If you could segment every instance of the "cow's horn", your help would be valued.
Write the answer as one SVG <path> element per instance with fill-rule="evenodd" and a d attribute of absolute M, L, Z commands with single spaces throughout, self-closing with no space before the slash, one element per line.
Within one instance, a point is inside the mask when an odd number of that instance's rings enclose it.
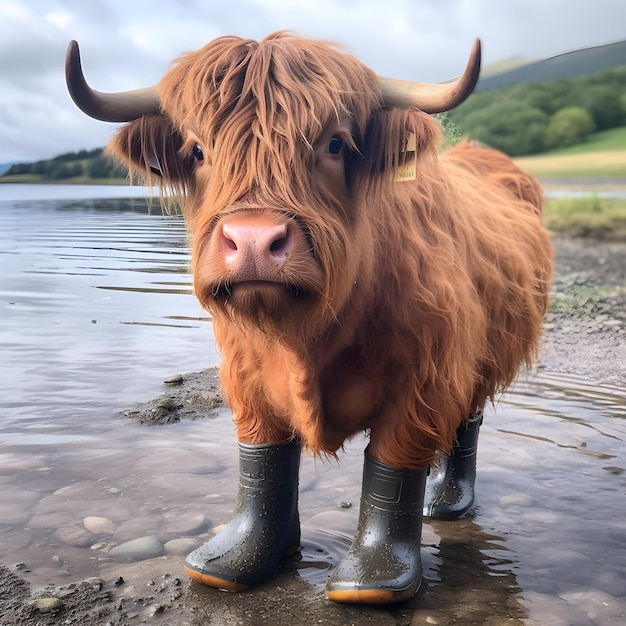
<path fill-rule="evenodd" d="M 96 119 L 109 122 L 124 122 L 137 119 L 146 114 L 157 114 L 160 110 L 160 103 L 157 91 L 155 86 L 130 91 L 114 93 L 105 93 L 94 90 L 87 84 L 83 74 L 80 58 L 79 47 L 77 41 L 71 41 L 67 51 L 65 69 L 67 87 L 74 102 L 84 113 Z"/>
<path fill-rule="evenodd" d="M 440 113 L 451 109 L 459 105 L 473 92 L 479 77 L 481 58 L 481 47 L 480 40 L 476 38 L 464 73 L 454 82 L 438 84 L 420 83 L 403 80 L 379 77 L 384 103 L 390 106 L 414 106 L 428 113 Z"/>

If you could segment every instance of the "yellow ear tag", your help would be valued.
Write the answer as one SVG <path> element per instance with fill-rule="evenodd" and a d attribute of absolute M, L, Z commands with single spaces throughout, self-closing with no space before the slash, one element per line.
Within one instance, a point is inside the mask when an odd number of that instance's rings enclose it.
<path fill-rule="evenodd" d="M 403 136 L 400 151 L 400 163 L 396 171 L 395 178 L 395 182 L 400 182 L 414 180 L 416 179 L 416 137 L 414 132 L 406 132 Z"/>

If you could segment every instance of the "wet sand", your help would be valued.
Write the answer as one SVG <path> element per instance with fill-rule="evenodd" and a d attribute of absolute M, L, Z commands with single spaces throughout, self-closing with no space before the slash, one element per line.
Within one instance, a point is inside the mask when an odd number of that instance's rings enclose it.
<path fill-rule="evenodd" d="M 182 573 L 183 553 L 215 532 L 233 503 L 236 472 L 230 456 L 235 443 L 227 409 L 222 407 L 214 369 L 191 375 L 183 373 L 183 384 L 165 385 L 162 397 L 127 409 L 126 414 L 142 430 L 149 423 L 167 424 L 164 428 L 180 428 L 189 435 L 190 449 L 168 441 L 168 431 L 155 427 L 151 447 L 135 464 L 128 458 L 128 467 L 109 467 L 106 477 L 102 476 L 100 459 L 81 471 L 82 483 L 67 481 L 60 504 L 53 494 L 35 505 L 43 533 L 47 529 L 46 515 L 54 515 L 54 506 L 75 507 L 80 524 L 66 526 L 65 546 L 73 541 L 77 551 L 90 547 L 97 577 L 72 568 L 72 550 L 59 553 L 59 536 L 52 537 L 50 553 L 42 554 L 40 545 L 15 545 L 16 560 L 0 568 L 0 619 L 3 626 L 61 624 L 141 624 L 146 623 L 231 625 L 354 624 L 414 625 L 423 624 L 586 624 L 619 623 L 624 617 L 623 579 L 615 571 L 603 572 L 582 549 L 541 543 L 541 525 L 554 523 L 553 513 L 544 506 L 532 518 L 532 504 L 520 488 L 479 493 L 482 525 L 471 518 L 454 522 L 427 521 L 421 542 L 425 584 L 412 600 L 398 607 L 360 607 L 336 605 L 324 599 L 323 581 L 331 564 L 346 550 L 356 524 L 363 438 L 350 442 L 341 468 L 305 458 L 301 478 L 301 506 L 304 536 L 302 559 L 289 562 L 271 582 L 245 594 L 225 594 L 189 582 Z M 555 238 L 557 264 L 552 307 L 546 321 L 546 331 L 538 364 L 529 379 L 550 372 L 576 375 L 574 386 L 582 380 L 626 388 L 626 244 Z M 554 447 L 553 458 L 526 458 L 527 448 L 498 460 L 498 451 L 506 449 L 507 426 L 489 425 L 485 433 L 492 456 L 480 460 L 478 483 L 514 484 L 517 473 L 532 472 L 532 480 L 572 481 L 566 471 L 571 449 L 591 454 L 595 450 L 584 429 L 567 433 L 568 444 Z M 536 549 L 529 557 L 542 581 L 549 580 L 549 568 L 571 569 L 565 590 L 551 595 L 528 584 L 507 545 L 537 530 Z M 151 558 L 133 562 L 110 559 L 110 548 L 134 539 L 159 535 L 155 520 L 167 526 L 166 540 Z M 610 498 L 623 498 L 622 469 L 606 459 L 604 470 L 612 492 Z M 520 528 L 505 538 L 495 530 L 497 520 L 524 510 Z M 620 520 L 600 518 L 610 549 L 620 549 Z M 95 502 L 89 521 L 107 539 L 95 544 L 81 512 L 90 497 Z M 177 502 L 144 501 L 157 485 L 166 493 L 177 492 Z M 576 591 L 592 575 L 602 578 L 600 591 Z M 210 441 L 200 444 L 201 424 L 212 416 Z M 203 445 L 213 465 L 191 453 L 190 445 Z M 136 508 L 122 510 L 118 484 L 125 488 L 124 498 Z M 183 475 L 199 477 L 198 484 L 180 482 Z M 44 459 L 37 465 L 24 470 L 46 472 Z M 546 467 L 564 470 L 542 477 Z M 207 480 L 202 477 L 217 467 L 218 471 Z M 138 475 L 149 485 L 131 480 Z M 493 530 L 483 520 L 494 519 Z M 506 527 L 517 529 L 514 518 Z M 189 543 L 170 543 L 185 537 Z M 21 492 L 26 505 L 28 490 Z M 233 446 L 221 451 L 228 440 Z"/>

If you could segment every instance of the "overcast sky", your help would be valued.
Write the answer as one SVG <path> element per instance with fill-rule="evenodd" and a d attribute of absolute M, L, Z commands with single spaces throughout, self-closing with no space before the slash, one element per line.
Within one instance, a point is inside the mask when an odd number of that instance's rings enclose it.
<path fill-rule="evenodd" d="M 180 53 L 198 48 L 219 35 L 230 34 L 259 39 L 276 30 L 288 29 L 307 36 L 338 41 L 381 75 L 424 81 L 442 81 L 458 74 L 463 69 L 474 37 L 482 38 L 484 64 L 520 57 L 543 58 L 571 50 L 626 39 L 626 0 L 15 0 L 0 0 L 0 162 L 36 160 L 75 150 L 103 146 L 113 132 L 112 125 L 89 119 L 72 104 L 65 87 L 63 66 L 67 44 L 72 38 L 80 42 L 85 74 L 92 87 L 102 91 L 116 91 L 157 83 L 169 64 Z"/>

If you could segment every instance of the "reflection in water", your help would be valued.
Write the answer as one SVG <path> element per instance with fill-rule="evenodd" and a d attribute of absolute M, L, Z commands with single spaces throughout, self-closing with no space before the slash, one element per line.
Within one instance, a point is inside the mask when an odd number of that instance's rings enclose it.
<path fill-rule="evenodd" d="M 159 395 L 164 377 L 217 364 L 208 317 L 192 298 L 185 230 L 179 218 L 146 213 L 144 199 L 0 203 L 0 328 L 3 412 L 0 418 L 0 561 L 10 566 L 25 562 L 25 575 L 35 586 L 79 580 L 94 575 L 110 581 L 121 575 L 138 589 L 160 572 L 181 573 L 183 553 L 212 535 L 212 529 L 229 520 L 234 502 L 237 476 L 235 438 L 228 411 L 214 418 L 155 427 L 140 426 L 121 416 L 121 410 L 137 401 Z M 347 551 L 356 524 L 365 438 L 348 443 L 340 466 L 304 458 L 300 476 L 303 558 L 289 562 L 274 581 L 250 593 L 234 596 L 192 584 L 186 590 L 189 623 L 224 624 L 519 624 L 619 624 L 626 612 L 626 446 L 626 390 L 594 385 L 578 378 L 545 373 L 520 381 L 486 417 L 479 446 L 476 512 L 470 520 L 425 523 L 423 539 L 424 584 L 415 598 L 400 607 L 344 607 L 324 600 L 324 582 L 330 567 Z M 157 537 L 165 556 L 127 564 L 111 560 L 109 548 L 143 536 Z M 183 550 L 174 543 L 181 538 L 188 542 Z"/>
<path fill-rule="evenodd" d="M 433 558 L 434 564 L 425 573 L 426 589 L 411 602 L 415 607 L 415 615 L 423 617 L 426 624 L 428 615 L 448 614 L 459 623 L 471 625 L 520 623 L 528 616 L 526 611 L 519 601 L 519 587 L 515 573 L 517 557 L 509 550 L 502 536 L 484 532 L 481 527 L 470 519 L 462 519 L 450 522 L 431 520 L 430 524 L 439 541 L 428 547 L 429 558 L 424 560 L 428 563 Z"/>
<path fill-rule="evenodd" d="M 626 484 L 624 470 L 626 466 L 626 389 L 593 385 L 577 377 L 542 374 L 516 384 L 497 413 L 507 418 L 488 421 L 493 445 L 492 458 L 485 458 L 481 468 L 480 508 L 478 512 L 482 525 L 488 520 L 488 528 L 507 529 L 503 536 L 509 549 L 519 555 L 520 563 L 515 572 L 532 623 L 604 623 L 608 619 L 620 621 L 626 612 L 626 526 L 624 522 Z M 493 481 L 495 491 L 484 488 Z"/>

